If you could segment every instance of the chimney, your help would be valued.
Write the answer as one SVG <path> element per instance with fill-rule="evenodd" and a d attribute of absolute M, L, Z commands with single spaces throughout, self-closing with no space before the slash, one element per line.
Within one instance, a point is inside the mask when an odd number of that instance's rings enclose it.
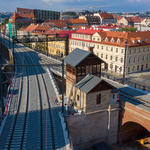
<path fill-rule="evenodd" d="M 95 47 L 88 47 L 88 51 L 89 51 L 93 52 L 93 48 Z"/>

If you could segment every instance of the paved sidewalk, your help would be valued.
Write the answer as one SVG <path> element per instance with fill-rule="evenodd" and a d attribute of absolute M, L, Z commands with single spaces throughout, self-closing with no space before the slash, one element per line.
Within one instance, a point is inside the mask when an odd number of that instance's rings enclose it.
<path fill-rule="evenodd" d="M 139 72 L 125 75 L 126 78 L 137 77 L 146 76 L 150 76 L 150 70 L 142 72 Z M 119 78 L 122 78 L 123 76 L 124 75 L 116 72 L 111 72 L 109 69 L 107 72 L 105 71 L 101 71 L 104 73 L 107 73 L 111 75 L 115 76 Z"/>

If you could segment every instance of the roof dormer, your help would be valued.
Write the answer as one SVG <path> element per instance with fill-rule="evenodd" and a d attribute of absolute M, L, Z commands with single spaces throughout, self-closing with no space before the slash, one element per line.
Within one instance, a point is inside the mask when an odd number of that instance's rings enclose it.
<path fill-rule="evenodd" d="M 118 37 L 117 42 L 119 45 L 120 43 L 120 39 Z"/>
<path fill-rule="evenodd" d="M 131 38 L 131 41 L 135 44 L 137 44 L 137 39 L 135 38 Z"/>
<path fill-rule="evenodd" d="M 136 38 L 140 44 L 141 43 L 143 42 L 143 41 L 141 37 L 136 37 Z"/>
<path fill-rule="evenodd" d="M 106 36 L 105 41 L 106 42 L 108 42 L 108 38 Z"/>
<path fill-rule="evenodd" d="M 114 43 L 114 38 L 113 39 L 112 37 L 111 42 Z"/>

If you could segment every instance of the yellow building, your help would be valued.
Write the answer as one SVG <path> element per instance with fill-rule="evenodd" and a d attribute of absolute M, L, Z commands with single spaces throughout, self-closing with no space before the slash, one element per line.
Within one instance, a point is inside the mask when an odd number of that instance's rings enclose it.
<path fill-rule="evenodd" d="M 60 56 L 62 57 L 66 56 L 66 41 L 55 41 L 51 42 L 48 42 L 48 53 L 54 55 Z M 76 31 L 72 31 L 56 30 L 49 30 L 43 34 L 45 35 L 43 36 L 48 35 L 49 37 L 53 37 L 57 34 L 59 34 L 59 36 L 63 36 L 62 37 L 66 35 L 67 33 L 68 35 L 68 37 L 70 41 L 71 33 L 73 33 Z M 67 52 L 69 54 L 70 52 L 71 51 Z"/>

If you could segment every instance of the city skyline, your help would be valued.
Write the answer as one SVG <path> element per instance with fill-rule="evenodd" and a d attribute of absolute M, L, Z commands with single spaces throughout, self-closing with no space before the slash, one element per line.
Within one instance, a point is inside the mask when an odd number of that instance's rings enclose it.
<path fill-rule="evenodd" d="M 109 0 L 96 0 L 92 1 L 88 0 L 79 0 L 75 1 L 71 0 L 70 1 L 64 0 L 37 0 L 35 4 L 35 1 L 33 0 L 6 0 L 4 1 L 0 0 L 1 5 L 0 6 L 0 11 L 3 12 L 15 12 L 17 7 L 33 9 L 40 9 L 56 11 L 65 11 L 65 9 L 75 9 L 84 8 L 87 10 L 93 10 L 89 8 L 95 6 L 112 5 L 109 7 L 99 7 L 94 9 L 97 10 L 108 10 L 108 12 L 142 12 L 149 11 L 149 5 L 150 0 L 143 0 L 145 1 L 139 0 L 127 0 L 123 1 L 117 0 L 113 1 Z"/>

